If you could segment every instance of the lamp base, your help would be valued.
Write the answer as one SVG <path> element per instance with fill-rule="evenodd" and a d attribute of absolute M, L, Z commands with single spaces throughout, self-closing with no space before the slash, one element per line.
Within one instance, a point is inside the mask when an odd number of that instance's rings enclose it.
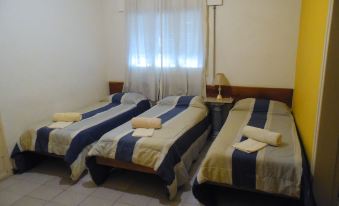
<path fill-rule="evenodd" d="M 222 100 L 222 95 L 221 94 L 217 94 L 219 95 L 215 98 L 218 100 Z"/>

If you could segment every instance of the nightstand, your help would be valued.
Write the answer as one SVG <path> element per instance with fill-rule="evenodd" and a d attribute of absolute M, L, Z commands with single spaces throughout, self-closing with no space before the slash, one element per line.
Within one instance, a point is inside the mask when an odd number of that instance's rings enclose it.
<path fill-rule="evenodd" d="M 223 100 L 217 100 L 216 98 L 210 97 L 206 97 L 204 100 L 208 107 L 209 107 L 211 120 L 212 124 L 212 138 L 213 138 L 218 135 L 218 134 L 224 123 L 227 117 L 230 110 L 233 106 L 234 99 L 232 97 L 226 98 L 221 99 Z"/>

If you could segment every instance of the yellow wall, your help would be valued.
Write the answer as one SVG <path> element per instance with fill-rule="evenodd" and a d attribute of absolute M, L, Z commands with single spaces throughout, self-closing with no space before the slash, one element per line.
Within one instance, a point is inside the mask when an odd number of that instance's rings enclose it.
<path fill-rule="evenodd" d="M 297 57 L 297 66 L 296 71 L 295 88 L 293 100 L 293 110 L 298 128 L 309 160 L 311 161 L 312 156 L 317 114 L 321 72 L 323 59 L 323 54 L 325 42 L 325 36 L 327 27 L 328 5 L 328 0 L 302 0 L 302 7 L 300 23 L 299 43 Z"/>

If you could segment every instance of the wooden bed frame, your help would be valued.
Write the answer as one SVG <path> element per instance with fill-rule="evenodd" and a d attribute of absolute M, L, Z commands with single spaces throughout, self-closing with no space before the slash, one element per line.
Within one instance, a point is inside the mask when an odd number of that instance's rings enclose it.
<path fill-rule="evenodd" d="M 156 171 L 152 168 L 146 167 L 139 165 L 131 163 L 125 162 L 120 161 L 108 158 L 100 157 L 96 157 L 96 162 L 101 165 L 109 166 L 114 168 L 125 169 L 127 170 L 140 172 L 150 174 L 156 174 Z"/>
<path fill-rule="evenodd" d="M 285 103 L 289 106 L 292 106 L 293 89 L 285 88 L 272 88 L 252 87 L 230 86 L 223 86 L 222 89 L 222 95 L 226 97 L 230 96 L 232 97 L 237 101 L 244 98 L 254 97 L 255 98 L 263 98 L 281 101 Z M 122 82 L 116 82 L 110 81 L 109 84 L 109 88 L 110 94 L 121 92 L 123 88 L 124 83 Z M 206 93 L 208 97 L 216 97 L 218 93 L 218 86 L 208 85 L 206 87 Z"/>
<path fill-rule="evenodd" d="M 266 88 L 250 87 L 228 86 L 224 86 L 222 89 L 222 96 L 231 96 L 237 101 L 244 98 L 254 97 L 257 98 L 264 98 L 276 100 L 281 101 L 285 103 L 290 106 L 292 105 L 293 89 L 275 88 Z M 156 171 L 151 168 L 138 165 L 131 163 L 124 162 L 108 158 L 96 157 L 96 161 L 98 164 L 116 168 L 145 173 L 150 174 L 156 174 Z M 123 88 L 124 82 L 119 82 L 109 81 L 109 90 L 110 94 L 121 92 Z M 218 93 L 218 86 L 206 85 L 206 93 L 208 97 L 216 97 Z"/>

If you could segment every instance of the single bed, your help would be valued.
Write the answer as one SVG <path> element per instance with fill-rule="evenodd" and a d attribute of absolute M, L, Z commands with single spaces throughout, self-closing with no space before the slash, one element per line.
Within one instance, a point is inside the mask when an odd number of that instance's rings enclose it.
<path fill-rule="evenodd" d="M 119 168 L 158 175 L 164 182 L 168 190 L 170 199 L 174 198 L 178 187 L 188 182 L 189 178 L 188 172 L 193 161 L 197 158 L 200 151 L 205 143 L 210 131 L 210 125 L 208 115 L 208 111 L 201 97 L 193 96 L 171 96 L 163 99 L 158 104 L 142 114 L 138 117 L 157 117 L 161 119 L 162 123 L 162 128 L 155 131 L 152 137 L 146 137 L 138 138 L 132 136 L 133 129 L 130 121 L 107 133 L 95 144 L 88 154 L 86 163 L 93 181 L 97 184 L 103 183 L 110 173 L 113 168 Z"/>
<path fill-rule="evenodd" d="M 307 172 L 304 165 L 306 161 L 300 144 L 294 120 L 289 107 L 285 104 L 277 101 L 262 99 L 247 98 L 237 102 L 234 107 L 230 112 L 225 124 L 209 149 L 200 167 L 195 181 L 193 187 L 193 194 L 199 201 L 207 205 L 216 205 L 216 194 L 218 189 L 228 188 L 274 195 L 281 197 L 298 201 L 310 197 L 309 189 L 307 183 L 304 178 Z M 278 147 L 268 146 L 263 149 L 253 153 L 247 153 L 237 150 L 232 147 L 233 144 L 248 139 L 242 133 L 242 128 L 247 125 L 267 129 L 282 134 L 282 145 Z M 302 185 L 306 185 L 306 187 L 302 188 Z"/>
<path fill-rule="evenodd" d="M 93 143 L 97 141 L 102 135 L 128 121 L 133 117 L 138 115 L 150 108 L 150 102 L 143 95 L 135 93 L 116 93 L 109 96 L 106 101 L 98 103 L 89 107 L 81 109 L 79 112 L 82 117 L 81 121 L 75 122 L 61 129 L 53 129 L 48 127 L 52 121 L 45 122 L 34 128 L 30 129 L 23 133 L 12 152 L 11 157 L 14 161 L 14 172 L 21 173 L 33 167 L 39 162 L 42 156 L 54 156 L 64 158 L 65 162 L 71 167 L 71 180 L 77 180 L 86 168 L 85 163 L 85 158 Z"/>

